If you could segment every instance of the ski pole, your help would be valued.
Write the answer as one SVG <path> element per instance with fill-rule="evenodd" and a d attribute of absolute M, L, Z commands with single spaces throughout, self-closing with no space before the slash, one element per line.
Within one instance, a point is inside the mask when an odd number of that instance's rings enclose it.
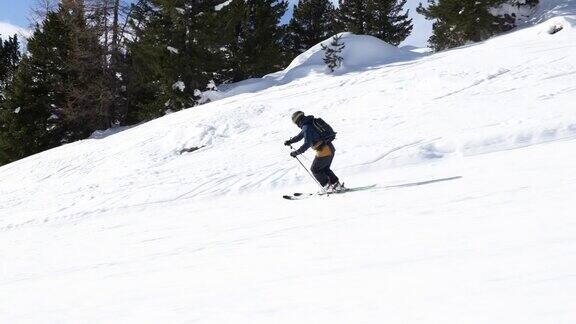
<path fill-rule="evenodd" d="M 328 193 L 325 189 L 312 174 L 305 166 L 297 156 L 294 157 L 307 172 L 310 176 L 318 185 L 324 193 L 328 195 Z M 295 149 L 290 144 L 290 148 L 293 150 Z"/>

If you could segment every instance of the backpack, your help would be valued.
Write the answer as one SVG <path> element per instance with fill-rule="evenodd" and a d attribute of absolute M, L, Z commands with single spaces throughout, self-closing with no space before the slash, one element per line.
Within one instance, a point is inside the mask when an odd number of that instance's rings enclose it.
<path fill-rule="evenodd" d="M 327 143 L 329 143 L 333 141 L 336 137 L 336 133 L 331 126 L 322 119 L 320 118 L 314 118 L 313 123 L 312 123 L 319 135 L 321 139 Z"/>

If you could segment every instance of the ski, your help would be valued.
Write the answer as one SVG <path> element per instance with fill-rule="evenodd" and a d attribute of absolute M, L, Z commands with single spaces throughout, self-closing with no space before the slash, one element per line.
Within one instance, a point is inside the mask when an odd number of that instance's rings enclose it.
<path fill-rule="evenodd" d="M 367 190 L 375 188 L 377 185 L 375 184 L 373 185 L 366 186 L 351 188 L 346 188 L 343 190 L 337 192 L 327 193 L 295 193 L 291 195 L 284 195 L 283 198 L 289 200 L 301 200 L 313 197 L 320 196 L 324 196 L 328 195 L 329 196 L 342 194 L 352 192 Z"/>

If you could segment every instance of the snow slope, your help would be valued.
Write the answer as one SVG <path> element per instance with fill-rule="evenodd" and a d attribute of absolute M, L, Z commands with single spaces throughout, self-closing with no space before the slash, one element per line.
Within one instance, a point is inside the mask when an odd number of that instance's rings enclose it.
<path fill-rule="evenodd" d="M 573 15 L 576 9 L 576 0 L 540 0 L 538 5 L 535 9 L 535 11 L 531 18 L 529 19 L 529 23 L 534 24 L 540 23 L 544 21 L 558 16 Z"/>
<path fill-rule="evenodd" d="M 297 69 L 307 70 L 287 82 L 249 81 L 268 85 L 228 97 L 107 136 L 103 135 L 51 150 L 0 168 L 0 322 L 5 323 L 463 323 L 574 323 L 576 319 L 576 223 L 572 199 L 576 188 L 576 16 L 565 14 L 531 27 L 478 44 L 427 56 L 397 56 L 393 61 L 369 62 L 333 76 L 311 68 L 312 55 L 273 77 L 278 80 Z M 377 184 L 373 191 L 293 202 L 281 199 L 282 193 L 316 190 L 306 173 L 290 157 L 281 142 L 298 132 L 288 119 L 297 108 L 324 118 L 339 132 L 334 169 L 350 187 Z M 366 39 L 357 43 L 360 48 L 379 46 Z M 552 36 L 548 31 L 559 24 L 564 28 Z"/>

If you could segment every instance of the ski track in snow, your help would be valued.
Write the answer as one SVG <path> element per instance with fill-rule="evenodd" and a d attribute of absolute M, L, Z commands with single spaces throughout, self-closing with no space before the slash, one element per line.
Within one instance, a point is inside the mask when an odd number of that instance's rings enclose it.
<path fill-rule="evenodd" d="M 321 74 L 312 66 L 307 76 L 301 66 L 293 79 L 271 84 L 270 78 L 243 83 L 228 90 L 236 95 L 143 124 L 50 150 L 0 168 L 0 322 L 5 323 L 170 323 L 174 322 L 233 323 L 572 323 L 576 322 L 576 223 L 571 199 L 576 189 L 576 50 L 575 17 L 561 17 L 478 44 L 427 56 L 397 56 L 400 61 L 366 66 L 333 75 Z M 290 122 L 290 115 L 297 109 L 325 118 L 338 132 L 334 170 L 351 188 L 374 184 L 378 187 L 367 191 L 296 201 L 283 201 L 282 194 L 317 190 L 305 171 L 289 157 L 283 141 L 299 132 Z M 565 29 L 551 36 L 546 31 L 552 24 L 562 24 Z M 302 158 L 308 165 L 312 157 L 309 153 Z"/>

